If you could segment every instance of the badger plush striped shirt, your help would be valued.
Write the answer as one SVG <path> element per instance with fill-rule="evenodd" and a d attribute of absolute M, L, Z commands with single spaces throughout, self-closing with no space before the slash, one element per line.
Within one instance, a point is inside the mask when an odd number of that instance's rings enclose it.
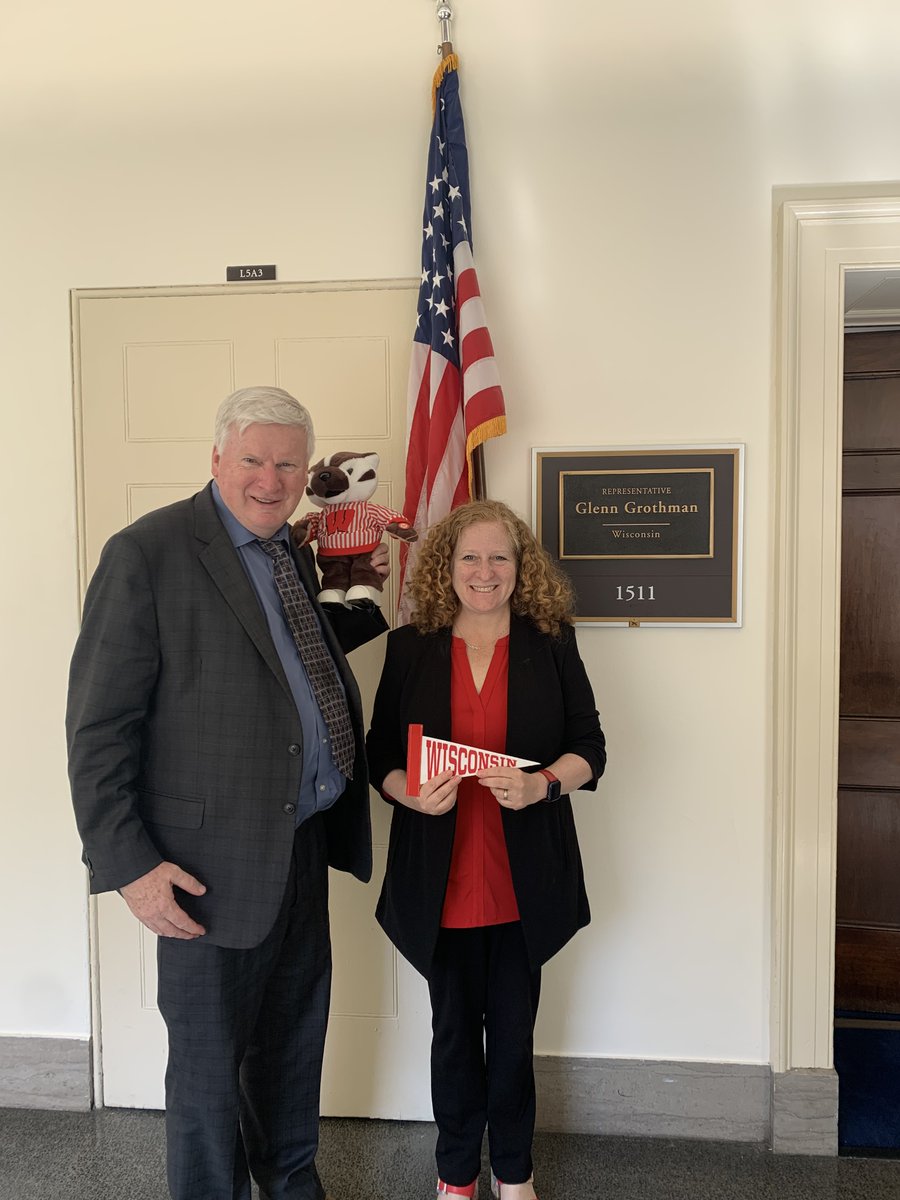
<path fill-rule="evenodd" d="M 318 553 L 324 556 L 332 556 L 360 554 L 372 551 L 379 545 L 386 525 L 396 522 L 403 528 L 409 528 L 408 523 L 403 514 L 371 502 L 356 501 L 329 505 L 323 510 L 313 511 L 304 515 L 303 520 L 309 522 L 309 540 L 318 540 Z"/>

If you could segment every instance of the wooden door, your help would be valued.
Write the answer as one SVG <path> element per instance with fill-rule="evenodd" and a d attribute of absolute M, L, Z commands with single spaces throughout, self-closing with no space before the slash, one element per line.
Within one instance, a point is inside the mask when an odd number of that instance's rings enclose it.
<path fill-rule="evenodd" d="M 406 377 L 418 286 L 387 285 L 273 285 L 272 289 L 183 289 L 76 294 L 74 303 L 81 570 L 86 582 L 109 535 L 144 513 L 198 491 L 209 479 L 213 416 L 220 400 L 234 388 L 261 383 L 281 385 L 310 407 L 317 434 L 316 456 L 342 449 L 377 450 L 381 458 L 377 501 L 401 508 L 405 455 Z M 429 1074 L 421 1069 L 429 1046 L 429 1004 L 424 982 L 394 950 L 373 919 L 386 854 L 389 808 L 376 796 L 373 801 L 374 880 L 365 888 L 341 872 L 331 872 L 331 913 L 335 964 L 321 1108 L 327 1114 L 430 1120 Z M 109 1106 L 162 1108 L 166 1047 L 165 1030 L 156 1006 L 156 937 L 133 919 L 119 895 L 100 895 L 96 904 L 97 993 L 103 1100 Z M 369 712 L 384 653 L 384 639 L 378 639 L 350 656 L 366 708 Z M 395 610 L 396 568 L 385 603 L 386 615 Z"/>
<path fill-rule="evenodd" d="M 835 1008 L 900 1014 L 900 331 L 847 333 L 845 340 L 843 458 L 840 722 Z"/>

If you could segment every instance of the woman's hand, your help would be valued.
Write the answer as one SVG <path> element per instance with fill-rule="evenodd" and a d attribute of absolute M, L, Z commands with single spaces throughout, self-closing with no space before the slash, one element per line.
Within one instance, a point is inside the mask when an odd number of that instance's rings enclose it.
<path fill-rule="evenodd" d="M 419 797 L 408 797 L 409 805 L 428 815 L 442 815 L 451 810 L 456 803 L 458 786 L 461 778 L 450 772 L 444 772 L 422 783 Z"/>
<path fill-rule="evenodd" d="M 501 806 L 514 810 L 519 810 L 543 800 L 547 790 L 547 781 L 543 775 L 527 773 L 515 767 L 492 768 L 477 775 L 478 782 L 491 791 Z"/>
<path fill-rule="evenodd" d="M 493 768 L 478 775 L 478 782 L 490 789 L 501 805 L 510 809 L 521 809 L 544 800 L 547 794 L 548 782 L 545 776 L 539 772 L 528 773 L 516 768 Z M 550 764 L 548 769 L 560 782 L 562 795 L 568 795 L 593 779 L 593 767 L 579 755 L 567 752 Z"/>
<path fill-rule="evenodd" d="M 406 794 L 407 780 L 406 771 L 396 770 L 389 773 L 383 783 L 382 788 L 391 798 L 407 807 L 427 815 L 439 816 L 451 810 L 456 803 L 458 785 L 461 778 L 450 772 L 444 772 L 421 784 L 420 796 L 413 797 Z"/>

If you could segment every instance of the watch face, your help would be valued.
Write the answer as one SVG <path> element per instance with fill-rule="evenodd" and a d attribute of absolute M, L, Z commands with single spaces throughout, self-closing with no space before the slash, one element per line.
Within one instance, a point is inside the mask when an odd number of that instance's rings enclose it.
<path fill-rule="evenodd" d="M 554 781 L 549 782 L 548 787 L 547 794 L 545 798 L 546 802 L 555 802 L 560 798 L 561 792 L 561 782 L 557 779 L 552 780 Z"/>

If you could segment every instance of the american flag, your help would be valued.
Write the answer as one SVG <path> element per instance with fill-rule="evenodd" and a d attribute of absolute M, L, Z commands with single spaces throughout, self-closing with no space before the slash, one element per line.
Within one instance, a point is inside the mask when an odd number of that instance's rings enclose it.
<path fill-rule="evenodd" d="M 456 55 L 450 55 L 436 71 L 433 88 L 434 117 L 429 148 L 422 236 L 422 272 L 408 386 L 408 431 L 404 514 L 422 537 L 428 526 L 471 497 L 471 454 L 480 443 L 506 432 L 504 401 L 473 260 L 467 150 L 460 98 Z M 401 618 L 408 618 L 408 609 L 402 593 L 403 580 L 412 569 L 416 545 L 409 546 L 401 576 Z"/>

